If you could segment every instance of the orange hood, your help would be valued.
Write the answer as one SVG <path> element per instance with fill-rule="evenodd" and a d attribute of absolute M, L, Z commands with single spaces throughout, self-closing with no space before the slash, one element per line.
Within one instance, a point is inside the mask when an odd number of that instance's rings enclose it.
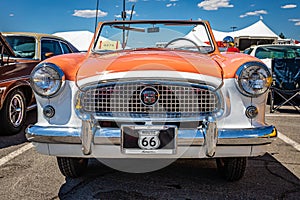
<path fill-rule="evenodd" d="M 210 56 L 192 52 L 174 51 L 155 50 L 151 49 L 142 50 L 128 51 L 101 55 L 93 53 L 82 63 L 80 68 L 77 74 L 79 79 L 87 78 L 101 74 L 107 74 L 120 72 L 139 71 L 167 71 L 186 72 L 200 74 L 214 77 L 222 79 L 222 75 L 223 71 L 217 63 L 218 62 L 213 61 Z"/>

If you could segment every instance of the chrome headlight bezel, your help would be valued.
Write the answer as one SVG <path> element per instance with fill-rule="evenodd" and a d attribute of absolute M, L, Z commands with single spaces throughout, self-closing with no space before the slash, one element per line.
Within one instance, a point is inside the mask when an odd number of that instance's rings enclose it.
<path fill-rule="evenodd" d="M 239 67 L 235 75 L 237 87 L 242 94 L 249 97 L 257 97 L 263 94 L 268 90 L 271 85 L 272 81 L 272 78 L 271 73 L 266 65 L 262 63 L 253 61 L 255 62 L 249 62 L 245 63 Z"/>
<path fill-rule="evenodd" d="M 48 98 L 51 97 L 56 96 L 60 90 L 64 85 L 65 81 L 65 76 L 62 70 L 56 65 L 52 63 L 40 63 L 35 67 L 31 73 L 30 78 L 30 84 L 35 93 L 39 95 L 40 96 Z"/>

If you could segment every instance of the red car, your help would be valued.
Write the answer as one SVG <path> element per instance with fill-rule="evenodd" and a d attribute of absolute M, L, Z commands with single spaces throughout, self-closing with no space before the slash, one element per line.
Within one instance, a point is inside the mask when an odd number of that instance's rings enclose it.
<path fill-rule="evenodd" d="M 0 77 L 0 118 L 1 134 L 9 135 L 10 134 L 14 134 L 20 131 L 26 119 L 26 111 L 36 107 L 35 103 L 34 96 L 29 83 L 29 76 L 33 68 L 41 61 L 47 58 L 55 55 L 78 52 L 76 48 L 64 39 L 49 34 L 27 33 L 18 33 L 0 33 L 1 56 Z"/>

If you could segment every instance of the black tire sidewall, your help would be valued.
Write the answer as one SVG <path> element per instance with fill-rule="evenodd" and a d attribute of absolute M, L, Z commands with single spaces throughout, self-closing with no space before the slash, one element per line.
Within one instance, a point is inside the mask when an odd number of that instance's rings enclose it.
<path fill-rule="evenodd" d="M 57 161 L 60 171 L 65 177 L 74 178 L 80 177 L 85 171 L 87 167 L 88 163 L 88 159 L 86 158 L 79 158 L 61 157 L 57 157 Z"/>
<path fill-rule="evenodd" d="M 6 135 L 10 135 L 18 133 L 22 128 L 26 120 L 26 108 L 27 108 L 25 95 L 24 94 L 21 90 L 17 89 L 9 93 L 7 97 L 4 102 L 3 106 L 0 112 L 1 130 L 1 134 Z M 20 126 L 14 126 L 10 120 L 9 112 L 9 108 L 11 103 L 11 100 L 17 95 L 18 95 L 22 98 L 23 104 L 23 108 L 22 113 L 23 111 L 23 117 L 19 125 Z"/>
<path fill-rule="evenodd" d="M 245 157 L 240 157 L 236 158 L 232 157 L 234 158 L 219 158 L 215 161 L 217 161 L 217 166 L 218 172 L 222 177 L 228 181 L 237 181 L 241 179 L 244 175 L 246 169 L 247 163 L 247 158 Z"/>

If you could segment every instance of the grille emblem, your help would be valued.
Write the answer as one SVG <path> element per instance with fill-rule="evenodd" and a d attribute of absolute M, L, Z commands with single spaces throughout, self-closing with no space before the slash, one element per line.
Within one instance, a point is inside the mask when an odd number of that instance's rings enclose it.
<path fill-rule="evenodd" d="M 143 104 L 147 106 L 151 106 L 155 105 L 158 101 L 159 100 L 159 96 L 160 96 L 158 92 L 155 88 L 151 87 L 146 87 L 141 91 L 140 95 L 140 99 Z"/>

